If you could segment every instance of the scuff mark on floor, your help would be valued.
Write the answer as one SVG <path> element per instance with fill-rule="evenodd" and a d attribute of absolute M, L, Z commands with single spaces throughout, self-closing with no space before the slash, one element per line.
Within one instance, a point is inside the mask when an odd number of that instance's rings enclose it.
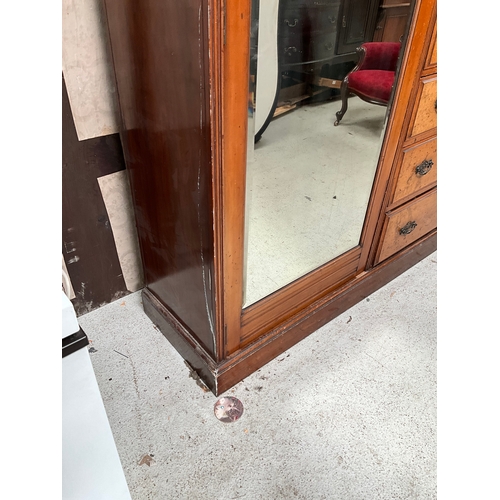
<path fill-rule="evenodd" d="M 144 465 L 150 466 L 156 463 L 155 462 L 155 461 L 152 454 L 146 454 L 142 456 L 140 461 L 138 463 L 139 466 Z"/>

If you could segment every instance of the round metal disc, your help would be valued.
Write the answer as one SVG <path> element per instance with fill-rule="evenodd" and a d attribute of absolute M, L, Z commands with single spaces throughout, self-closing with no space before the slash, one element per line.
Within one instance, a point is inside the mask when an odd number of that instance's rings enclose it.
<path fill-rule="evenodd" d="M 220 398 L 215 404 L 214 407 L 214 412 L 216 417 L 221 421 L 225 423 L 233 422 L 237 420 L 242 416 L 243 412 L 243 404 L 237 398 L 230 396 Z"/>

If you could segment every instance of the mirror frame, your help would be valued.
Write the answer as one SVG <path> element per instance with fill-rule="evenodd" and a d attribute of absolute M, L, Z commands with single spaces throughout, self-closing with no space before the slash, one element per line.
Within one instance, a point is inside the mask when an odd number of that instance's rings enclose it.
<path fill-rule="evenodd" d="M 415 74 L 419 58 L 409 58 L 409 43 L 404 44 L 399 74 L 387 118 L 374 180 L 359 245 L 255 303 L 243 309 L 245 210 L 249 53 L 251 0 L 225 0 L 218 10 L 218 2 L 213 0 L 215 9 L 220 15 L 214 15 L 210 27 L 212 60 L 210 69 L 212 82 L 211 105 L 214 126 L 212 130 L 215 228 L 215 269 L 216 297 L 221 298 L 217 325 L 224 334 L 224 341 L 218 345 L 217 359 L 237 358 L 237 351 L 253 342 L 268 343 L 300 321 L 326 305 L 334 298 L 348 292 L 372 265 L 384 214 L 382 209 L 385 193 L 389 184 L 400 132 L 406 119 L 406 108 L 413 90 L 411 85 L 403 84 L 405 74 Z M 420 35 L 422 48 L 426 37 L 426 26 L 419 26 L 418 18 L 425 16 L 431 3 L 427 0 L 414 0 L 406 40 Z M 418 26 L 421 32 L 414 33 Z"/>

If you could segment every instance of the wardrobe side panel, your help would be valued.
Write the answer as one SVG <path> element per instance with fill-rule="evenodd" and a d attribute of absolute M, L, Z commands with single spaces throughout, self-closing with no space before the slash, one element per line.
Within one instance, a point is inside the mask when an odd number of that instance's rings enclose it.
<path fill-rule="evenodd" d="M 215 353 L 214 261 L 211 142 L 209 99 L 208 20 L 208 0 L 105 0 L 121 116 L 121 135 L 126 163 L 130 177 L 147 288 L 177 317 L 208 352 Z"/>

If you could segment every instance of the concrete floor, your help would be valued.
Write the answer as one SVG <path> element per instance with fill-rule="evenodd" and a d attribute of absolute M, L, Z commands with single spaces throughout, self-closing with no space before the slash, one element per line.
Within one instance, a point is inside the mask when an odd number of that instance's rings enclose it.
<path fill-rule="evenodd" d="M 436 495 L 436 279 L 437 255 L 433 254 L 368 298 L 332 321 L 240 383 L 227 393 L 238 397 L 244 405 L 244 414 L 238 422 L 225 424 L 216 419 L 213 412 L 216 397 L 203 391 L 190 376 L 183 360 L 142 312 L 139 292 L 80 317 L 79 322 L 91 340 L 91 358 L 133 499 L 266 499 L 337 499 L 342 500 L 435 499 Z"/>

